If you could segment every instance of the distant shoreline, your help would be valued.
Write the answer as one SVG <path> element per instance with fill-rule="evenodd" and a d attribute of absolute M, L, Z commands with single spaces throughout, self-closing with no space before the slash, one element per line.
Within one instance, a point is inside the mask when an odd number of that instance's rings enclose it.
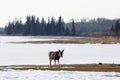
<path fill-rule="evenodd" d="M 82 44 L 89 43 L 94 44 L 98 43 L 103 44 L 111 44 L 120 43 L 120 38 L 114 37 L 65 37 L 59 36 L 61 37 L 55 36 L 56 37 L 52 36 L 51 37 L 49 36 L 35 36 L 37 37 L 32 36 L 29 38 L 40 39 L 54 39 L 52 40 L 47 40 L 43 41 L 45 40 L 40 41 L 42 40 L 38 41 L 40 40 L 34 41 L 17 41 L 19 42 L 12 41 L 7 43 L 21 44 L 29 43 L 34 44 L 45 44 L 45 43 L 49 44 L 53 43 L 58 44 Z"/>
<path fill-rule="evenodd" d="M 101 63 L 97 64 L 61 64 L 60 67 L 57 65 L 56 66 L 54 65 L 53 64 L 51 69 L 49 65 L 14 65 L 0 66 L 0 70 L 12 70 L 10 69 L 15 70 L 51 70 L 58 71 L 62 70 L 69 71 L 87 71 L 102 72 L 120 72 L 120 64 L 103 64 Z"/>

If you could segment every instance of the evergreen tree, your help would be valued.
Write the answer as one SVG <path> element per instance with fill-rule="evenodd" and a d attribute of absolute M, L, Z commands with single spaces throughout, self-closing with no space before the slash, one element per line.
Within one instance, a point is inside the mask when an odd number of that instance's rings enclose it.
<path fill-rule="evenodd" d="M 50 25 L 50 18 L 48 16 L 48 23 L 46 25 L 46 35 L 50 35 L 50 28 L 51 30 Z"/>
<path fill-rule="evenodd" d="M 40 28 L 41 26 L 40 25 L 39 18 L 37 18 L 36 23 L 36 28 L 35 32 L 36 30 L 36 35 L 40 35 Z"/>
<path fill-rule="evenodd" d="M 65 29 L 65 36 L 70 36 L 70 31 L 68 27 Z"/>
<path fill-rule="evenodd" d="M 115 31 L 117 34 L 120 30 L 120 25 L 119 21 L 120 20 L 116 21 L 115 26 Z"/>
<path fill-rule="evenodd" d="M 41 35 L 45 35 L 46 34 L 45 29 L 46 31 L 46 22 L 43 17 L 41 21 L 41 26 L 40 31 Z"/>
<path fill-rule="evenodd" d="M 30 22 L 31 24 L 30 20 L 30 16 L 27 16 L 26 19 L 26 23 L 24 24 L 23 35 L 29 35 L 30 33 L 30 24 L 31 26 Z"/>
<path fill-rule="evenodd" d="M 60 16 L 58 20 L 57 26 L 57 30 L 55 31 L 57 31 L 57 35 L 64 35 L 64 22 L 61 16 Z"/>
<path fill-rule="evenodd" d="M 71 35 L 74 36 L 76 35 L 75 24 L 74 19 L 72 19 L 72 24 Z"/>
<path fill-rule="evenodd" d="M 56 23 L 54 17 L 52 17 L 51 20 L 50 26 L 51 30 L 50 28 L 50 34 L 52 35 L 56 35 L 57 34 L 57 30 Z"/>
<path fill-rule="evenodd" d="M 116 21 L 114 27 L 112 24 L 111 30 L 114 34 L 115 33 L 116 36 L 119 36 L 120 34 L 120 21 L 118 20 Z"/>
<path fill-rule="evenodd" d="M 111 31 L 114 32 L 115 31 L 114 26 L 112 24 Z"/>
<path fill-rule="evenodd" d="M 36 35 L 36 27 L 35 20 L 35 16 L 32 16 L 30 20 L 30 24 L 29 29 L 30 27 L 30 35 Z"/>
<path fill-rule="evenodd" d="M 17 35 L 21 35 L 21 33 L 23 32 L 23 28 L 22 25 L 23 27 L 21 19 L 19 22 L 19 20 L 15 22 L 14 27 L 14 34 Z"/>
<path fill-rule="evenodd" d="M 8 27 L 7 26 L 5 31 L 8 31 L 6 33 L 10 35 L 13 35 L 15 33 L 15 29 L 14 20 L 11 24 L 11 22 L 9 22 Z"/>

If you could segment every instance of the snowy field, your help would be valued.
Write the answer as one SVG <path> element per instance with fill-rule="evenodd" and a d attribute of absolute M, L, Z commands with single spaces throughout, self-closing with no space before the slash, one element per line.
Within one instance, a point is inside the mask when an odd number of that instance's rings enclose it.
<path fill-rule="evenodd" d="M 8 71 L 0 71 L 0 80 L 120 80 L 120 73 L 114 72 L 85 72 L 69 71 L 49 71 L 33 70 L 24 70 L 26 71 L 22 70 L 24 71 L 16 70 L 10 70 Z"/>
<path fill-rule="evenodd" d="M 11 44 L 7 42 L 16 41 L 30 41 L 45 40 L 49 40 L 47 39 L 43 39 L 26 37 L 7 37 L 1 36 L 0 39 L 0 65 L 6 65 L 23 64 L 48 64 L 48 55 L 49 51 L 55 51 L 59 49 L 62 50 L 64 49 L 64 54 L 62 59 L 61 57 L 60 63 L 63 64 L 78 64 L 83 63 L 81 64 L 92 63 L 100 63 L 98 62 L 107 63 L 119 63 L 120 65 L 120 48 L 120 44 Z"/>
<path fill-rule="evenodd" d="M 54 51 L 59 49 L 62 50 L 64 49 L 64 56 L 60 61 L 61 64 L 75 64 L 98 63 L 100 62 L 105 63 L 116 63 L 120 64 L 120 44 L 11 44 L 7 42 L 16 41 L 33 41 L 46 40 L 50 40 L 48 39 L 35 39 L 28 37 L 7 37 L 1 36 L 0 39 L 0 65 L 15 65 L 26 64 L 24 65 L 31 64 L 37 64 L 39 65 L 44 64 L 48 64 L 49 60 L 48 59 L 48 52 L 50 51 Z M 9 70 L 5 71 L 0 71 L 0 80 L 120 80 L 120 73 L 116 72 L 89 72 L 71 71 L 53 71 L 31 70 Z M 53 40 L 52 38 L 51 40 Z"/>

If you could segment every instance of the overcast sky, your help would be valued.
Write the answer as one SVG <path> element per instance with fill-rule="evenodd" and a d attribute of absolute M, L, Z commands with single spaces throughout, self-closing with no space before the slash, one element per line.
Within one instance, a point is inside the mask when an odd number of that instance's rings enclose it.
<path fill-rule="evenodd" d="M 16 20 L 15 19 L 15 17 L 19 18 L 21 17 L 24 22 L 27 15 L 34 15 L 41 18 L 42 16 L 46 19 L 53 16 L 57 19 L 60 14 L 63 17 L 66 22 L 70 21 L 70 19 L 75 18 L 73 19 L 78 20 L 84 18 L 96 18 L 101 17 L 113 19 L 114 18 L 120 18 L 120 0 L 0 0 L 0 25 L 1 27 L 8 23 L 10 21 Z"/>

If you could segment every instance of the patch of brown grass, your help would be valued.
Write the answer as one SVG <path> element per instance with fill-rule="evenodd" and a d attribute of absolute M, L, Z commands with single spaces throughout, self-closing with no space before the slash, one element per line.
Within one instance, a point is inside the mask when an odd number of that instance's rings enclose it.
<path fill-rule="evenodd" d="M 77 37 L 65 38 L 64 36 L 63 40 L 61 36 L 61 39 L 55 40 L 41 41 L 26 41 L 14 42 L 10 42 L 8 43 L 22 44 L 29 43 L 38 44 L 42 44 L 46 43 L 51 44 L 51 43 L 62 44 L 78 44 L 91 43 L 96 43 L 107 44 L 116 43 L 120 43 L 120 39 L 115 37 L 86 37 L 80 38 L 82 37 Z"/>
<path fill-rule="evenodd" d="M 60 64 L 60 68 L 57 64 L 56 66 L 54 65 L 53 64 L 51 68 L 49 65 L 16 65 L 4 66 L 0 66 L 0 70 L 14 69 L 15 70 L 27 70 L 31 69 L 36 70 L 52 70 L 57 71 L 61 70 L 72 71 L 90 71 L 105 72 L 120 72 L 120 64 L 100 64 L 102 65 L 98 64 L 62 64 L 61 66 Z"/>

